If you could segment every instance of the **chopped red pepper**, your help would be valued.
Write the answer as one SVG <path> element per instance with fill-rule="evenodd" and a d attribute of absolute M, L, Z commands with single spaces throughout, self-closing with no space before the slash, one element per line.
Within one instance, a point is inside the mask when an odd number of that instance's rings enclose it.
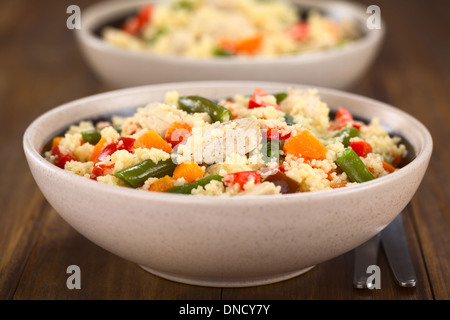
<path fill-rule="evenodd" d="M 146 5 L 141 8 L 137 14 L 137 15 L 127 20 L 122 26 L 122 30 L 130 34 L 135 34 L 139 32 L 143 27 L 145 24 L 149 22 L 153 11 L 153 6 L 151 5 Z"/>
<path fill-rule="evenodd" d="M 97 177 L 102 176 L 104 176 L 106 172 L 108 169 L 112 169 L 114 166 L 114 164 L 96 163 L 90 176 L 91 179 L 96 180 L 97 180 Z"/>
<path fill-rule="evenodd" d="M 250 100 L 249 101 L 248 108 L 251 109 L 262 107 L 266 107 L 271 106 L 278 110 L 281 110 L 281 107 L 276 104 L 272 104 L 270 103 L 264 102 L 262 98 L 269 95 L 268 94 L 267 92 L 259 88 L 256 88 Z"/>
<path fill-rule="evenodd" d="M 259 171 L 244 171 L 240 172 L 232 173 L 225 175 L 225 176 L 223 180 L 227 186 L 231 187 L 235 184 L 239 184 L 239 186 L 240 186 L 242 190 L 244 186 L 252 177 L 254 179 L 254 183 L 257 184 L 261 183 L 261 175 Z"/>
<path fill-rule="evenodd" d="M 280 129 L 272 128 L 270 128 L 265 131 L 265 133 L 266 139 L 275 140 L 284 140 L 288 139 L 291 135 L 291 133 L 290 132 L 283 134 L 282 134 Z"/>
<path fill-rule="evenodd" d="M 108 145 L 104 148 L 103 149 L 100 154 L 94 162 L 100 162 L 106 160 L 107 156 L 111 155 L 115 152 L 119 150 L 126 150 L 129 152 L 133 152 L 134 150 L 134 145 L 135 139 L 132 138 L 122 137 L 116 141 Z"/>
<path fill-rule="evenodd" d="M 301 41 L 305 39 L 308 36 L 309 32 L 309 28 L 307 23 L 305 22 L 301 22 L 292 26 L 288 29 L 288 33 L 293 39 L 297 41 Z"/>
<path fill-rule="evenodd" d="M 339 130 L 349 125 L 353 125 L 354 124 L 354 120 L 352 114 L 346 109 L 342 107 L 341 106 L 338 110 L 334 119 L 335 120 L 330 123 L 330 130 Z"/>
<path fill-rule="evenodd" d="M 125 22 L 122 26 L 122 30 L 130 34 L 136 34 L 140 29 L 140 23 L 138 18 L 134 17 Z"/>
<path fill-rule="evenodd" d="M 373 151 L 371 145 L 368 143 L 362 140 L 358 140 L 356 141 L 351 141 L 350 143 L 350 147 L 354 150 L 357 155 L 361 157 L 365 157 L 370 153 Z"/>
<path fill-rule="evenodd" d="M 361 129 L 361 128 L 364 124 L 358 121 L 354 121 L 352 125 L 354 127 L 359 130 Z"/>
<path fill-rule="evenodd" d="M 77 161 L 77 158 L 73 155 L 70 153 L 62 153 L 58 145 L 57 145 L 53 147 L 50 153 L 53 157 L 54 155 L 54 164 L 60 168 L 64 169 L 66 162 L 73 161 L 71 160 Z"/>

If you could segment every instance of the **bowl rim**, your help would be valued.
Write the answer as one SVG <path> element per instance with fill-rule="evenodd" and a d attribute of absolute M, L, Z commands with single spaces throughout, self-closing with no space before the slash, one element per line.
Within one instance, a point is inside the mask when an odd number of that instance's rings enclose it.
<path fill-rule="evenodd" d="M 162 0 L 128 0 L 125 2 L 118 0 L 108 0 L 90 6 L 83 10 L 83 25 L 81 29 L 74 29 L 76 40 L 80 43 L 99 51 L 108 52 L 127 59 L 135 59 L 147 61 L 163 62 L 175 64 L 190 64 L 194 66 L 231 65 L 243 66 L 244 65 L 255 65 L 260 66 L 272 64 L 276 65 L 293 63 L 306 65 L 310 63 L 319 62 L 325 59 L 330 59 L 358 52 L 367 47 L 375 46 L 383 40 L 385 36 L 386 22 L 381 17 L 381 29 L 367 30 L 363 37 L 340 48 L 335 48 L 314 52 L 272 57 L 250 57 L 236 56 L 224 58 L 206 58 L 202 59 L 198 58 L 181 56 L 165 56 L 148 53 L 137 52 L 130 50 L 114 46 L 110 44 L 93 34 L 93 29 L 98 27 L 98 19 L 114 13 L 125 12 L 130 9 L 149 2 L 159 2 Z M 295 3 L 308 5 L 319 8 L 324 8 L 336 6 L 346 6 L 357 18 L 358 22 L 362 23 L 362 17 L 367 17 L 366 7 L 358 3 L 353 3 L 342 0 L 325 0 L 318 2 L 314 0 L 291 0 Z"/>
<path fill-rule="evenodd" d="M 276 200 L 282 200 L 303 199 L 312 200 L 317 198 L 345 196 L 349 194 L 362 192 L 397 179 L 401 179 L 409 174 L 414 174 L 423 164 L 427 164 L 432 154 L 433 144 L 432 136 L 426 127 L 418 120 L 404 111 L 386 103 L 360 95 L 339 90 L 315 86 L 292 83 L 256 81 L 242 81 L 223 80 L 219 81 L 197 81 L 154 84 L 121 89 L 96 94 L 62 104 L 45 112 L 32 121 L 26 129 L 23 136 L 23 148 L 28 161 L 32 161 L 43 169 L 66 180 L 73 180 L 84 187 L 122 197 L 151 201 L 181 202 L 200 205 L 213 203 L 220 203 L 237 204 L 248 201 L 253 202 L 272 202 Z M 124 95 L 132 95 L 153 89 L 155 91 L 200 88 L 214 88 L 226 86 L 274 86 L 295 87 L 299 89 L 313 88 L 328 95 L 333 95 L 369 103 L 375 103 L 380 108 L 399 115 L 415 125 L 419 130 L 424 142 L 423 148 L 417 152 L 416 157 L 406 166 L 388 175 L 363 183 L 342 188 L 300 193 L 276 195 L 261 195 L 251 196 L 247 195 L 228 197 L 230 196 L 196 196 L 180 194 L 173 194 L 152 192 L 119 186 L 109 185 L 79 176 L 58 167 L 47 161 L 33 145 L 32 138 L 34 131 L 40 124 L 65 111 L 76 107 L 81 104 L 107 98 L 112 98 Z M 57 128 L 58 130 L 67 127 L 70 123 L 66 123 Z M 48 139 L 51 137 L 44 137 L 40 141 Z"/>

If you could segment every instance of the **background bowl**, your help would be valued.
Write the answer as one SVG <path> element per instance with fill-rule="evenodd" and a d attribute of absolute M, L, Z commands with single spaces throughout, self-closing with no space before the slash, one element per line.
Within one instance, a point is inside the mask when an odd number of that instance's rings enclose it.
<path fill-rule="evenodd" d="M 76 31 L 76 39 L 88 63 L 97 75 L 107 83 L 117 88 L 159 83 L 204 80 L 246 80 L 295 82 L 339 89 L 346 89 L 359 78 L 369 67 L 377 54 L 385 32 L 385 24 L 380 29 L 369 30 L 366 26 L 366 21 L 370 15 L 366 13 L 367 8 L 353 3 L 334 1 L 292 0 L 294 3 L 306 8 L 315 8 L 335 19 L 352 18 L 357 22 L 364 34 L 363 38 L 341 48 L 326 51 L 268 59 L 255 57 L 248 59 L 233 57 L 229 58 L 197 59 L 154 55 L 134 52 L 108 44 L 99 37 L 99 30 L 103 27 L 133 14 L 139 6 L 145 3 L 158 3 L 158 0 L 132 0 L 128 1 L 106 1 L 82 10 L 82 28 Z"/>
<path fill-rule="evenodd" d="M 71 124 L 87 119 L 114 114 L 129 114 L 136 108 L 152 101 L 162 101 L 166 91 L 176 89 L 181 95 L 198 94 L 215 100 L 236 93 L 251 93 L 256 86 L 270 92 L 280 92 L 291 86 L 309 88 L 293 84 L 258 82 L 211 81 L 163 84 L 125 89 L 96 95 L 71 102 L 49 111 L 38 118 L 27 128 L 23 140 L 25 154 L 34 178 L 47 200 L 66 221 L 87 238 L 110 252 L 143 266 L 146 270 L 168 279 L 191 284 L 211 286 L 247 286 L 271 283 L 299 275 L 313 266 L 349 251 L 372 237 L 394 219 L 412 198 L 422 179 L 432 153 L 432 140 L 428 131 L 419 121 L 402 111 L 383 103 L 359 96 L 330 89 L 317 88 L 321 97 L 334 110 L 343 105 L 357 116 L 367 119 L 379 117 L 383 126 L 406 139 L 415 154 L 413 161 L 390 175 L 358 185 L 340 189 L 278 196 L 200 197 L 146 192 L 99 183 L 60 169 L 42 158 L 42 149 L 54 135 L 62 133 Z"/>

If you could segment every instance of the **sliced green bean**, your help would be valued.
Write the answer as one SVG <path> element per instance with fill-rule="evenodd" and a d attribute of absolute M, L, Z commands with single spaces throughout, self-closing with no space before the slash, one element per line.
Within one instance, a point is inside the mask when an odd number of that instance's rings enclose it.
<path fill-rule="evenodd" d="M 159 38 L 168 32 L 167 28 L 162 27 L 162 28 L 159 29 L 149 38 L 147 40 L 148 43 L 152 43 L 156 42 Z"/>
<path fill-rule="evenodd" d="M 115 177 L 116 176 L 120 178 L 126 182 L 132 187 L 136 188 L 142 186 L 148 178 L 153 177 L 157 178 L 161 178 L 167 175 L 172 176 L 176 166 L 176 165 L 170 158 L 164 161 L 160 161 L 156 163 L 149 159 L 115 173 Z"/>
<path fill-rule="evenodd" d="M 213 52 L 214 56 L 224 57 L 228 57 L 233 56 L 233 53 L 224 49 L 220 47 L 217 47 L 213 49 Z"/>
<path fill-rule="evenodd" d="M 222 181 L 223 177 L 224 176 L 218 175 L 212 175 L 207 177 L 206 177 L 197 181 L 184 185 L 178 186 L 168 190 L 166 192 L 170 193 L 191 194 L 191 191 L 196 188 L 200 186 L 203 187 L 210 183 L 212 180 Z"/>
<path fill-rule="evenodd" d="M 276 159 L 277 162 L 279 162 L 280 158 L 281 141 L 273 140 L 268 140 L 262 144 L 261 150 L 262 158 L 264 162 L 265 163 L 269 163 L 272 159 Z"/>
<path fill-rule="evenodd" d="M 336 159 L 336 162 L 341 169 L 346 173 L 350 181 L 359 183 L 375 179 L 374 175 L 372 174 L 364 163 L 354 150 L 350 148 L 346 148 L 343 152 L 341 156 Z"/>
<path fill-rule="evenodd" d="M 179 108 L 189 113 L 207 113 L 211 117 L 212 123 L 217 121 L 222 122 L 232 120 L 232 113 L 227 108 L 223 107 L 212 101 L 203 97 L 197 96 L 184 96 L 179 98 L 178 103 Z"/>
<path fill-rule="evenodd" d="M 276 99 L 276 101 L 278 105 L 287 97 L 287 93 L 285 92 L 281 92 L 277 93 L 273 94 L 273 95 Z"/>
<path fill-rule="evenodd" d="M 361 137 L 360 132 L 359 130 L 354 127 L 350 126 L 346 127 L 345 127 L 333 136 L 339 138 L 340 138 L 345 147 L 348 147 L 350 143 L 350 139 L 356 137 Z"/>
<path fill-rule="evenodd" d="M 101 130 L 95 129 L 91 130 L 88 130 L 81 132 L 82 137 L 84 141 L 95 145 L 101 138 Z M 121 128 L 117 126 L 112 127 L 120 134 L 121 132 Z"/>
<path fill-rule="evenodd" d="M 81 132 L 81 135 L 84 141 L 95 145 L 101 138 L 100 130 L 87 130 L 89 131 L 85 131 Z"/>
<path fill-rule="evenodd" d="M 294 119 L 291 115 L 287 114 L 285 114 L 284 117 L 285 121 L 287 125 L 293 125 L 295 124 Z"/>

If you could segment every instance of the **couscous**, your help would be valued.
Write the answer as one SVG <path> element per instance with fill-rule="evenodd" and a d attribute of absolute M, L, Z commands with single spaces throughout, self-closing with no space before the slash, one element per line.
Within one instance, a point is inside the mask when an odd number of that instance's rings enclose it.
<path fill-rule="evenodd" d="M 293 4 L 286 1 L 274 0 L 229 0 L 225 1 L 209 0 L 176 0 L 143 6 L 135 16 L 130 17 L 119 27 L 107 27 L 102 30 L 102 36 L 105 41 L 115 46 L 129 50 L 167 56 L 180 56 L 197 58 L 240 56 L 276 57 L 325 50 L 345 45 L 361 37 L 360 29 L 353 20 L 336 21 L 316 11 L 307 11 L 303 12 Z"/>
<path fill-rule="evenodd" d="M 148 191 L 188 194 L 202 196 L 275 195 L 302 192 L 311 192 L 345 187 L 385 176 L 393 172 L 406 155 L 406 149 L 398 137 L 392 137 L 380 124 L 379 119 L 375 118 L 368 123 L 355 120 L 347 109 L 341 106 L 331 120 L 329 106 L 321 100 L 318 91 L 288 88 L 286 92 L 270 93 L 256 87 L 253 93 L 239 94 L 216 101 L 198 96 L 180 96 L 176 90 L 167 92 L 164 101 L 152 102 L 140 108 L 130 117 L 113 116 L 109 121 L 83 121 L 71 126 L 63 135 L 53 138 L 51 147 L 45 154 L 46 159 L 57 166 L 73 173 L 102 183 Z"/>

